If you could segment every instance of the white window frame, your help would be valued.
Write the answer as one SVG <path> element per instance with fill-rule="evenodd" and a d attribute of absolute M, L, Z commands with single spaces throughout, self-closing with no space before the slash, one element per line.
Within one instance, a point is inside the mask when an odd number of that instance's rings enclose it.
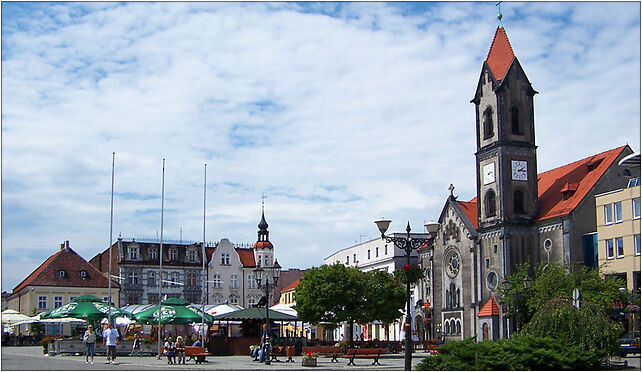
<path fill-rule="evenodd" d="M 169 261 L 173 261 L 177 259 L 178 253 L 176 249 L 175 248 L 171 248 L 169 253 L 170 253 L 169 259 L 171 260 Z"/>
<path fill-rule="evenodd" d="M 128 275 L 128 284 L 134 285 L 138 285 L 139 284 L 139 280 L 138 273 L 136 272 L 130 272 Z"/>
<path fill-rule="evenodd" d="M 623 239 L 622 237 L 618 237 L 616 238 L 615 239 L 615 248 L 616 258 L 623 258 L 624 256 L 624 246 Z"/>
<path fill-rule="evenodd" d="M 82 278 L 86 278 L 87 276 L 87 271 L 85 270 L 81 270 L 80 273 L 80 277 Z"/>
<path fill-rule="evenodd" d="M 212 295 L 212 303 L 216 305 L 224 303 L 222 294 L 218 293 L 216 293 Z"/>
<path fill-rule="evenodd" d="M 230 288 L 238 288 L 238 275 L 234 273 L 235 274 L 231 274 L 230 279 Z"/>
<path fill-rule="evenodd" d="M 615 223 L 621 223 L 623 220 L 622 205 L 621 201 L 613 204 L 614 206 L 614 215 Z"/>
<path fill-rule="evenodd" d="M 613 207 L 611 204 L 608 204 L 604 205 L 604 219 L 605 225 L 608 225 L 613 224 Z"/>
<path fill-rule="evenodd" d="M 66 274 L 65 270 L 58 270 L 58 277 L 65 277 L 66 275 Z"/>
<path fill-rule="evenodd" d="M 636 256 L 640 256 L 641 252 L 641 235 L 639 234 L 634 234 L 633 238 L 634 242 L 634 253 Z"/>
<path fill-rule="evenodd" d="M 388 246 L 386 243 L 384 246 L 384 255 L 387 255 L 388 253 Z"/>
<path fill-rule="evenodd" d="M 255 289 L 257 284 L 256 283 L 255 275 L 252 273 L 251 273 L 247 275 L 247 288 L 250 289 Z"/>
<path fill-rule="evenodd" d="M 213 277 L 213 287 L 216 288 L 220 288 L 222 287 L 222 283 L 221 276 L 220 274 L 214 274 Z"/>
<path fill-rule="evenodd" d="M 132 260 L 138 260 L 138 247 L 129 247 L 129 259 Z"/>
<path fill-rule="evenodd" d="M 195 250 L 191 249 L 190 251 L 189 249 L 189 261 L 191 262 L 195 262 L 196 260 L 196 254 Z"/>
<path fill-rule="evenodd" d="M 48 299 L 46 295 L 39 295 L 38 298 L 38 310 L 43 310 L 48 309 Z"/>
<path fill-rule="evenodd" d="M 234 294 L 231 294 L 229 298 L 229 303 L 233 305 L 238 305 L 239 303 L 239 296 Z"/>
<path fill-rule="evenodd" d="M 64 303 L 63 296 L 54 296 L 54 308 L 57 308 L 63 306 Z"/>
<path fill-rule="evenodd" d="M 269 256 L 265 255 L 267 256 L 264 256 L 264 267 L 270 267 Z"/>
<path fill-rule="evenodd" d="M 640 219 L 640 199 L 639 197 L 637 198 L 633 198 L 632 203 L 632 213 L 633 219 Z"/>
<path fill-rule="evenodd" d="M 614 243 L 613 239 L 607 239 L 605 240 L 606 258 L 610 260 L 615 258 L 614 249 Z"/>
<path fill-rule="evenodd" d="M 152 271 L 149 271 L 147 274 L 147 285 L 150 286 L 156 286 L 156 272 Z"/>
<path fill-rule="evenodd" d="M 156 248 L 150 248 L 148 252 L 149 252 L 149 256 L 150 260 L 154 260 L 157 259 L 157 252 Z"/>
<path fill-rule="evenodd" d="M 221 256 L 221 265 L 224 266 L 229 266 L 230 264 L 230 254 L 228 253 L 222 253 Z"/>

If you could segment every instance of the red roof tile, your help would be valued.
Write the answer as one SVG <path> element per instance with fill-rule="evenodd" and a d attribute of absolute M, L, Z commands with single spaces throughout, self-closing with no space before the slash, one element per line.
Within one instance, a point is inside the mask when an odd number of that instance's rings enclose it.
<path fill-rule="evenodd" d="M 271 242 L 267 241 L 258 241 L 254 244 L 253 248 L 256 249 L 273 248 L 273 246 Z"/>
<path fill-rule="evenodd" d="M 463 202 L 459 201 L 457 202 L 461 208 L 464 213 L 472 224 L 477 230 L 478 226 L 477 205 L 477 198 L 475 198 L 468 202 Z"/>
<path fill-rule="evenodd" d="M 296 288 L 300 281 L 300 279 L 294 282 L 281 290 L 281 292 L 287 291 L 292 289 Z"/>
<path fill-rule="evenodd" d="M 82 287 L 101 288 L 105 288 L 109 287 L 108 278 L 69 247 L 58 251 L 50 257 L 17 286 L 13 289 L 14 294 L 29 285 L 40 286 Z M 59 270 L 65 270 L 66 275 L 62 277 L 58 276 Z M 84 270 L 87 273 L 85 278 L 80 277 L 80 272 Z"/>
<path fill-rule="evenodd" d="M 500 315 L 500 312 L 499 307 L 496 301 L 492 296 L 487 303 L 482 307 L 476 317 L 493 316 Z"/>
<path fill-rule="evenodd" d="M 252 249 L 240 248 L 236 248 L 236 251 L 244 267 L 254 267 L 256 264 L 254 254 L 254 250 Z"/>
<path fill-rule="evenodd" d="M 515 56 L 505 31 L 503 27 L 498 27 L 489 51 L 486 61 L 490 68 L 490 69 L 496 80 L 503 80 Z"/>

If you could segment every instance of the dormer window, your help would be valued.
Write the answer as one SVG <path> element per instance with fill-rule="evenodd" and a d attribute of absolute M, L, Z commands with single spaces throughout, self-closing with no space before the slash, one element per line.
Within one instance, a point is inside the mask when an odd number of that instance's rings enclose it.
<path fill-rule="evenodd" d="M 87 271 L 85 270 L 81 270 L 80 273 L 80 277 L 83 278 L 83 279 L 87 277 Z"/>
<path fill-rule="evenodd" d="M 138 258 L 138 247 L 130 247 L 129 250 L 129 259 L 132 260 L 137 260 Z"/>
<path fill-rule="evenodd" d="M 177 250 L 175 249 L 171 249 L 170 251 L 170 255 L 169 259 L 172 261 L 175 261 L 177 258 Z"/>
<path fill-rule="evenodd" d="M 65 270 L 59 270 L 58 273 L 58 277 L 65 277 L 66 273 Z"/>

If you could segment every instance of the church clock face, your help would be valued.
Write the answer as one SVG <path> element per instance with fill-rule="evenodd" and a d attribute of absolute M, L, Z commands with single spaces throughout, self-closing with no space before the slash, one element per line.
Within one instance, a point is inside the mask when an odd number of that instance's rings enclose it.
<path fill-rule="evenodd" d="M 483 179 L 484 185 L 486 185 L 495 182 L 495 163 L 490 163 L 483 166 Z"/>
<path fill-rule="evenodd" d="M 454 249 L 447 254 L 445 261 L 445 271 L 449 277 L 454 278 L 458 275 L 460 269 L 460 265 L 461 261 L 459 255 Z"/>
<path fill-rule="evenodd" d="M 511 162 L 512 170 L 512 180 L 527 181 L 528 178 L 527 173 L 527 162 L 525 161 L 512 160 Z"/>

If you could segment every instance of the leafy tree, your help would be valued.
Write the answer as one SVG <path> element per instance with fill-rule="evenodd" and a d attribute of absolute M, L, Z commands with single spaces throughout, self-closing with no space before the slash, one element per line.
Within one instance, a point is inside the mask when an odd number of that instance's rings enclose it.
<path fill-rule="evenodd" d="M 381 321 L 386 326 L 396 321 L 401 318 L 403 314 L 402 310 L 406 301 L 406 296 L 405 289 L 399 281 L 394 280 L 394 277 L 386 271 L 376 270 L 367 273 L 369 283 L 368 290 L 367 299 L 369 315 L 368 318 Z"/>
<path fill-rule="evenodd" d="M 352 331 L 354 322 L 358 320 L 367 322 L 372 320 L 370 306 L 367 302 L 368 286 L 369 282 L 365 273 L 354 267 L 347 267 L 338 263 L 331 265 L 325 265 L 308 270 L 302 277 L 296 291 L 296 300 L 298 316 L 303 321 L 317 324 L 324 322 L 336 327 L 341 323 L 346 321 L 349 325 L 349 338 L 351 344 L 353 338 Z"/>

